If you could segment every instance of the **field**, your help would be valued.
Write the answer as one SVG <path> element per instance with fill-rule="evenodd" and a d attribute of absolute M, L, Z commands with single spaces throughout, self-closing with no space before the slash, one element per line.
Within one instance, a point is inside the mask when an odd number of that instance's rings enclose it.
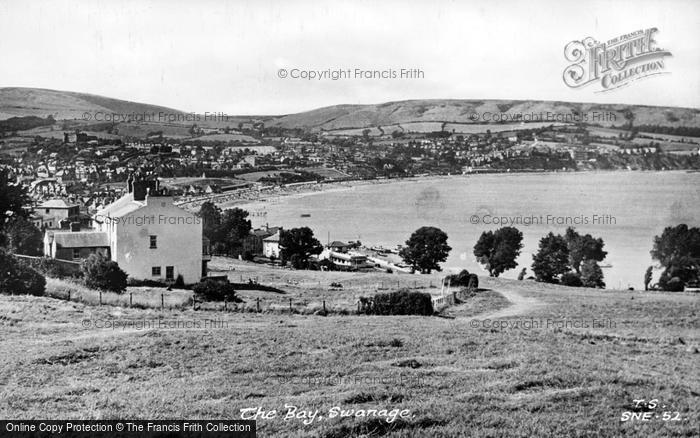
<path fill-rule="evenodd" d="M 700 377 L 697 370 L 700 314 L 698 295 L 590 290 L 482 277 L 483 292 L 437 317 L 402 317 L 334 316 L 147 310 L 107 306 L 92 306 L 48 298 L 0 296 L 1 417 L 5 418 L 98 419 L 240 419 L 240 409 L 277 410 L 277 418 L 258 421 L 259 436 L 389 436 L 695 436 L 700 419 Z M 237 264 L 230 275 L 266 275 L 265 283 L 352 281 L 341 273 L 307 273 Z M 329 418 L 330 408 L 409 410 L 393 422 L 373 417 Z M 416 279 L 422 282 L 439 279 L 439 275 L 409 276 L 374 273 L 357 279 L 357 284 Z M 288 405 L 319 413 L 314 419 L 284 419 Z M 652 411 L 651 421 L 621 421 L 622 413 Z M 635 407 L 634 399 L 659 399 L 658 408 Z M 663 421 L 665 411 L 672 417 L 679 421 Z M 289 294 L 304 293 L 299 285 Z M 348 301 L 353 292 L 343 291 Z M 320 298 L 320 290 L 309 294 Z"/>

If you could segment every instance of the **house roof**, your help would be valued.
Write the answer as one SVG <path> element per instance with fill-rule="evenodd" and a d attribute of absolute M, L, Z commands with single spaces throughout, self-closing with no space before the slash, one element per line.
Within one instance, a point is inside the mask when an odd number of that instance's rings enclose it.
<path fill-rule="evenodd" d="M 136 201 L 133 198 L 133 193 L 128 193 L 116 200 L 116 201 L 106 206 L 100 211 L 96 212 L 95 216 L 110 217 L 121 217 L 145 206 L 146 202 Z"/>
<path fill-rule="evenodd" d="M 75 207 L 79 206 L 75 204 L 70 204 L 66 203 L 63 199 L 52 199 L 54 200 L 49 200 L 42 203 L 39 207 L 42 208 L 67 208 Z"/>
<path fill-rule="evenodd" d="M 88 231 L 86 232 L 73 232 L 67 231 L 65 232 L 54 232 L 53 235 L 54 240 L 57 245 L 63 248 L 75 248 L 98 247 L 110 247 L 107 233 L 103 232 Z"/>
<path fill-rule="evenodd" d="M 276 233 L 268 237 L 263 239 L 264 242 L 279 242 L 280 240 L 280 233 L 278 230 Z"/>

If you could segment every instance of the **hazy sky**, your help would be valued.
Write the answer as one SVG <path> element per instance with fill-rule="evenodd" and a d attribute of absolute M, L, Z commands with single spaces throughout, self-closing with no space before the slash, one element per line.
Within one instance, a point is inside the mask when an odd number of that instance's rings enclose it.
<path fill-rule="evenodd" d="M 264 1 L 24 1 L 0 0 L 0 86 L 21 86 L 76 91 L 167 106 L 187 111 L 235 114 L 283 114 L 343 103 L 372 103 L 421 98 L 508 99 L 533 99 L 700 107 L 700 1 L 475 1 Z M 566 43 L 590 36 L 600 41 L 649 27 L 658 27 L 657 44 L 674 55 L 666 60 L 668 74 L 647 78 L 625 88 L 597 94 L 594 89 L 569 89 L 562 81 L 562 71 L 569 64 L 563 56 Z M 417 68 L 425 72 L 422 79 L 376 79 L 308 80 L 277 77 L 279 68 L 304 70 L 349 69 L 375 70 Z"/>

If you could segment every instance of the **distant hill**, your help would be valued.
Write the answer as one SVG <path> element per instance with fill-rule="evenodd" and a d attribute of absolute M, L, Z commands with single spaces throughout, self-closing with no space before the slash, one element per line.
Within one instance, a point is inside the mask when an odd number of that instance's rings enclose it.
<path fill-rule="evenodd" d="M 166 112 L 179 114 L 184 112 L 165 107 L 109 98 L 96 95 L 73 92 L 31 88 L 18 88 L 0 88 L 0 119 L 7 119 L 14 116 L 34 116 L 45 117 L 51 114 L 56 120 L 69 119 L 81 119 L 85 112 L 95 113 L 99 112 L 125 114 L 136 113 Z"/>
<path fill-rule="evenodd" d="M 482 114 L 506 114 L 511 117 L 521 114 L 525 117 L 532 114 L 549 113 L 565 115 L 602 113 L 609 112 L 615 115 L 613 121 L 595 121 L 606 126 L 613 124 L 621 125 L 626 122 L 624 112 L 630 110 L 634 115 L 634 125 L 652 125 L 700 127 L 700 109 L 613 104 L 576 103 L 547 101 L 487 100 L 409 100 L 375 105 L 338 105 L 275 118 L 272 125 L 288 128 L 301 127 L 319 130 L 339 130 L 387 126 L 426 122 L 469 124 L 492 121 L 492 115 L 485 121 Z"/>
<path fill-rule="evenodd" d="M 611 112 L 616 117 L 608 121 L 591 121 L 607 126 L 612 124 L 621 125 L 626 122 L 625 112 L 630 111 L 634 114 L 634 125 L 657 125 L 673 127 L 682 126 L 700 128 L 700 109 L 613 104 L 578 103 L 529 100 L 408 100 L 370 105 L 339 105 L 321 108 L 301 113 L 278 116 L 240 116 L 221 124 L 235 126 L 239 123 L 255 119 L 264 121 L 266 126 L 309 129 L 316 131 L 337 131 L 375 128 L 388 134 L 395 129 L 412 131 L 453 129 L 449 124 L 481 124 L 492 120 L 484 120 L 482 114 L 507 114 L 508 116 L 552 113 L 562 115 L 602 113 Z M 0 88 L 0 120 L 18 116 L 53 116 L 56 120 L 67 119 L 80 119 L 85 112 L 94 113 L 98 111 L 123 114 L 136 113 L 167 112 L 173 114 L 187 114 L 182 111 L 164 107 L 121 100 L 83 93 L 30 88 Z"/>

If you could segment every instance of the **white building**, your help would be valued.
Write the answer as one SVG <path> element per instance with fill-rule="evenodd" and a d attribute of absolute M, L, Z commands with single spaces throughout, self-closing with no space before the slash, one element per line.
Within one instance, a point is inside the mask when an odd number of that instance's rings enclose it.
<path fill-rule="evenodd" d="M 186 284 L 197 283 L 206 273 L 206 264 L 210 258 L 207 244 L 203 239 L 202 230 L 203 224 L 201 218 L 173 204 L 173 197 L 160 190 L 158 181 L 137 181 L 128 180 L 128 193 L 113 203 L 96 213 L 93 217 L 97 232 L 106 233 L 110 246 L 111 257 L 131 278 L 164 281 L 174 281 L 180 274 Z"/>
<path fill-rule="evenodd" d="M 280 231 L 277 231 L 276 233 L 268 237 L 263 239 L 263 253 L 265 257 L 271 257 L 280 258 L 280 244 L 279 246 L 280 238 Z"/>

